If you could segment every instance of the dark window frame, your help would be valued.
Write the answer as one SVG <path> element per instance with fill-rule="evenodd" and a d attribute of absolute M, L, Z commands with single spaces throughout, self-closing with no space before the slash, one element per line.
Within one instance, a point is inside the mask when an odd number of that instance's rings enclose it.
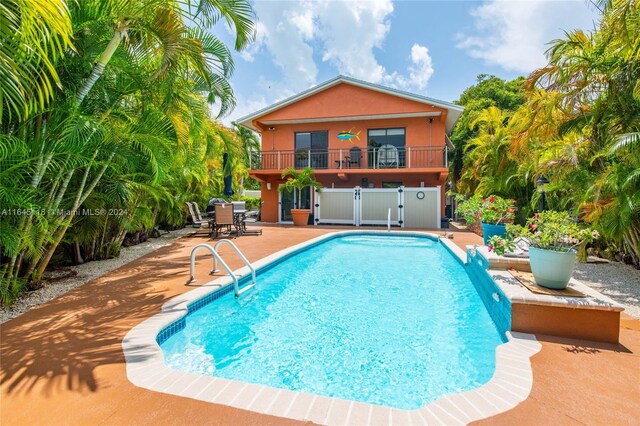
<path fill-rule="evenodd" d="M 384 127 L 380 128 L 368 128 L 367 131 L 367 147 L 370 147 L 371 134 L 369 133 L 372 131 L 379 131 L 384 130 L 386 133 L 390 130 L 403 130 L 404 134 L 404 141 L 403 148 L 406 147 L 407 132 L 407 128 L 405 127 Z M 389 136 L 390 135 L 385 134 L 384 136 L 385 138 Z"/>
<path fill-rule="evenodd" d="M 295 167 L 299 169 L 307 167 L 311 162 L 311 167 L 315 169 L 326 169 L 328 165 L 329 130 L 310 130 L 308 131 L 294 131 L 294 149 Z M 299 148 L 297 145 L 299 134 L 309 134 L 309 147 Z M 327 145 L 325 146 L 314 146 L 314 139 L 313 134 L 324 134 L 323 142 Z M 309 150 L 312 158 L 309 161 Z"/>
<path fill-rule="evenodd" d="M 404 185 L 402 181 L 389 181 L 387 182 L 383 181 L 381 187 L 384 188 L 388 189 L 391 188 L 398 188 Z"/>
<path fill-rule="evenodd" d="M 380 128 L 371 128 L 367 129 L 367 146 L 369 166 L 371 169 L 375 162 L 375 157 L 372 152 L 374 149 L 386 144 L 392 145 L 398 149 L 398 167 L 404 168 L 406 163 L 407 130 L 407 127 L 384 127 Z M 400 145 L 386 140 L 382 143 L 374 145 L 371 144 L 372 137 L 370 133 L 373 131 L 385 131 L 385 136 L 373 136 L 373 138 L 389 138 L 388 131 L 390 130 L 403 130 L 403 143 Z M 390 135 L 393 136 L 401 136 L 399 135 Z"/>

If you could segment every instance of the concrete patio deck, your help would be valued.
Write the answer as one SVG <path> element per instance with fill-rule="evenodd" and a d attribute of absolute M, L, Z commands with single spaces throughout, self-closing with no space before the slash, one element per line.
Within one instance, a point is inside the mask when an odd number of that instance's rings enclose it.
<path fill-rule="evenodd" d="M 170 245 L 141 258 L 2 325 L 0 331 L 0 423 L 4 425 L 55 424 L 292 424 L 288 420 L 150 391 L 133 386 L 127 379 L 121 343 L 124 336 L 135 325 L 158 312 L 164 302 L 194 287 L 187 286 L 189 253 L 194 245 L 207 241 L 207 237 L 181 238 Z M 528 399 L 510 411 L 483 421 L 489 424 L 637 424 L 640 413 L 640 321 L 624 315 L 619 346 L 538 336 L 543 348 L 533 359 L 534 385 Z M 233 240 L 252 262 L 276 251 L 334 230 L 326 227 L 274 227 L 265 227 L 263 236 L 246 236 Z M 210 258 L 203 256 L 198 263 L 196 286 L 212 280 L 208 274 Z M 480 237 L 466 232 L 455 232 L 454 242 L 463 248 L 468 244 L 481 243 Z M 227 256 L 233 269 L 243 266 L 235 256 Z M 226 248 L 222 250 L 223 256 L 231 252 Z"/>

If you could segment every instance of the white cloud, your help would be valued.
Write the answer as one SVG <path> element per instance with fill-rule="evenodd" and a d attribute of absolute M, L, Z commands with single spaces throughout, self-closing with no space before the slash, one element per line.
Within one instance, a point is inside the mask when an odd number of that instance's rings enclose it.
<path fill-rule="evenodd" d="M 481 59 L 488 65 L 497 65 L 507 70 L 527 73 L 546 64 L 545 52 L 550 41 L 563 36 L 563 31 L 578 28 L 589 30 L 594 27 L 592 23 L 597 14 L 585 4 L 584 0 L 564 1 L 550 1 L 538 0 L 520 1 L 512 0 L 508 1 L 490 0 L 470 11 L 475 23 L 473 31 L 460 34 L 457 47 L 463 49 L 472 57 Z"/>
<path fill-rule="evenodd" d="M 232 122 L 236 121 L 241 118 L 260 110 L 270 105 L 265 96 L 254 94 L 250 99 L 246 99 L 236 90 L 234 90 L 237 100 L 237 106 L 229 115 L 221 119 L 222 123 L 230 127 Z"/>
<path fill-rule="evenodd" d="M 244 59 L 252 61 L 260 49 L 265 49 L 271 54 L 273 61 L 282 71 L 283 76 L 282 83 L 271 82 L 271 86 L 282 86 L 295 94 L 317 83 L 318 68 L 314 60 L 318 57 L 337 69 L 337 73 L 376 83 L 382 83 L 407 89 L 425 89 L 434 69 L 427 47 L 414 44 L 408 58 L 411 62 L 407 73 L 395 71 L 389 72 L 376 58 L 374 49 L 382 49 L 391 27 L 390 18 L 394 8 L 391 0 L 294 0 L 290 1 L 256 1 L 255 6 L 258 22 L 256 42 L 242 54 Z M 317 51 L 314 58 L 314 47 Z"/>
<path fill-rule="evenodd" d="M 309 8 L 303 11 L 292 11 L 290 10 L 286 11 L 286 18 L 298 28 L 298 33 L 306 40 L 311 40 L 314 36 L 315 29 L 314 16 L 313 9 Z"/>
<path fill-rule="evenodd" d="M 275 64 L 283 71 L 284 81 L 288 82 L 292 90 L 302 90 L 314 84 L 317 78 L 318 70 L 313 58 L 313 48 L 304 40 L 313 34 L 312 17 L 298 11 L 307 9 L 303 6 L 306 1 L 284 2 L 267 2 L 256 2 L 254 7 L 259 21 L 259 44 L 257 49 L 264 47 L 269 51 Z"/>
<path fill-rule="evenodd" d="M 408 67 L 409 76 L 405 77 L 395 72 L 385 78 L 385 83 L 404 89 L 414 89 L 425 90 L 430 79 L 434 72 L 432 61 L 428 48 L 417 43 L 412 46 L 410 58 L 412 64 Z"/>
<path fill-rule="evenodd" d="M 410 84 L 419 88 L 422 89 L 426 88 L 428 82 L 434 72 L 431 56 L 427 47 L 416 44 L 413 44 L 411 51 L 411 58 L 413 65 L 409 67 L 410 74 L 409 78 Z"/>
<path fill-rule="evenodd" d="M 322 60 L 329 62 L 337 68 L 340 74 L 344 74 L 376 83 L 382 82 L 386 74 L 385 68 L 379 64 L 373 52 L 373 48 L 382 48 L 383 43 L 390 29 L 389 17 L 393 10 L 393 3 L 389 0 L 370 1 L 364 0 L 340 1 L 323 0 L 315 3 L 318 19 L 318 35 L 323 45 L 323 51 Z"/>

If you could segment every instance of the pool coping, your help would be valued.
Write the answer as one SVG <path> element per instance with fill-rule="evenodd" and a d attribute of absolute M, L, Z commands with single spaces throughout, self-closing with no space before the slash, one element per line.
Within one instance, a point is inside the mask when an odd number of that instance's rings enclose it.
<path fill-rule="evenodd" d="M 445 395 L 420 409 L 406 410 L 282 389 L 210 376 L 203 376 L 171 369 L 165 365 L 162 351 L 156 340 L 158 334 L 169 325 L 186 316 L 188 312 L 188 305 L 223 287 L 234 285 L 230 277 L 221 277 L 174 298 L 164 304 L 160 312 L 131 329 L 123 339 L 122 346 L 126 361 L 127 377 L 134 385 L 151 390 L 280 417 L 323 424 L 465 424 L 495 415 L 511 409 L 526 399 L 532 389 L 533 379 L 530 357 L 540 351 L 541 346 L 533 334 L 506 332 L 508 341 L 496 348 L 496 366 L 493 376 L 486 384 L 466 392 Z M 436 234 L 424 232 L 368 231 L 343 231 L 326 234 L 277 252 L 252 263 L 257 270 L 276 260 L 312 245 L 344 235 L 381 234 L 426 236 L 439 241 L 464 265 L 466 258 L 466 253 L 449 240 L 440 238 Z M 243 278 L 251 273 L 247 266 L 233 272 Z"/>

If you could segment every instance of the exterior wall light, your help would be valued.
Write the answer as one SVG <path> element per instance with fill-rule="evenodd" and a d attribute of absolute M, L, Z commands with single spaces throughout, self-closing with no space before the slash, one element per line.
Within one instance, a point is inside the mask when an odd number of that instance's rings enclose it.
<path fill-rule="evenodd" d="M 540 176 L 537 180 L 536 182 L 537 188 L 540 193 L 539 206 L 539 211 L 543 211 L 545 208 L 545 198 L 546 186 L 549 182 L 547 178 L 543 176 Z"/>

